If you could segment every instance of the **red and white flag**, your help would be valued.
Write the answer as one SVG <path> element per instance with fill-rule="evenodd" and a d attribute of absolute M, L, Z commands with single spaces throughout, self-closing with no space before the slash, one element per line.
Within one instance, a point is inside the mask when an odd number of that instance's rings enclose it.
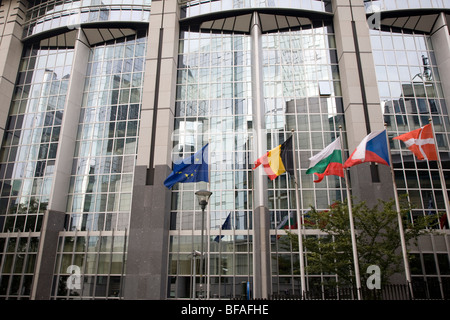
<path fill-rule="evenodd" d="M 414 153 L 418 160 L 437 160 L 437 155 L 436 151 L 435 142 L 433 135 L 431 124 L 429 124 L 417 129 L 412 131 L 393 138 L 399 140 L 403 141 L 408 149 Z"/>

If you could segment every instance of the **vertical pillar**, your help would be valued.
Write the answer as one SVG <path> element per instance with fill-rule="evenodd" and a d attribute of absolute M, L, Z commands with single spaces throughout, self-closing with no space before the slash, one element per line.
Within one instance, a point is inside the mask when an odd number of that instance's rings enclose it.
<path fill-rule="evenodd" d="M 253 243 L 254 257 L 253 269 L 254 279 L 254 298 L 268 298 L 271 292 L 270 249 L 269 220 L 269 215 L 267 195 L 267 177 L 261 167 L 254 175 L 254 206 L 253 210 L 254 226 L 254 239 Z M 267 152 L 267 136 L 266 136 L 263 87 L 262 38 L 262 33 L 258 14 L 254 11 L 251 27 L 251 36 L 252 78 L 253 82 L 252 89 L 253 127 L 255 136 L 254 159 L 258 158 Z"/>
<path fill-rule="evenodd" d="M 161 165 L 166 166 L 171 164 L 171 135 L 173 131 L 174 119 L 178 50 L 179 30 L 179 8 L 176 1 L 157 0 L 152 2 L 152 12 L 150 21 L 148 38 L 152 39 L 147 48 L 144 78 L 143 98 L 141 112 L 141 119 L 137 162 L 137 166 L 147 166 L 150 172 L 147 181 L 150 186 L 155 183 L 153 174 L 155 166 Z"/>
<path fill-rule="evenodd" d="M 73 162 L 73 158 L 75 147 L 78 128 L 78 121 L 80 114 L 85 81 L 86 73 L 90 51 L 87 40 L 83 31 L 78 28 L 74 48 L 73 68 L 71 72 L 65 104 L 66 104 L 62 121 L 60 139 L 58 145 L 58 150 L 55 165 L 56 170 L 54 174 L 54 180 L 51 195 L 48 206 L 49 210 L 66 211 L 67 199 L 67 195 L 69 188 L 70 179 Z"/>
<path fill-rule="evenodd" d="M 51 210 L 46 210 L 43 220 L 41 230 L 35 270 L 31 294 L 31 300 L 49 300 L 50 298 L 53 279 L 53 275 L 57 249 L 59 233 L 63 228 L 65 213 Z"/>
<path fill-rule="evenodd" d="M 148 39 L 152 39 L 148 46 L 145 69 L 139 138 L 139 142 L 131 211 L 126 274 L 124 293 L 124 299 L 165 299 L 167 294 L 168 246 L 169 217 L 171 202 L 171 193 L 162 183 L 171 171 L 171 150 L 172 146 L 171 135 L 173 130 L 174 118 L 179 29 L 179 9 L 177 1 L 153 0 Z"/>
<path fill-rule="evenodd" d="M 439 72 L 443 92 L 447 108 L 450 108 L 450 73 L 447 71 L 450 70 L 450 29 L 448 24 L 450 17 L 443 12 L 441 12 L 439 17 L 433 28 L 431 35 L 431 39 L 434 50 L 437 65 Z"/>
<path fill-rule="evenodd" d="M 366 17 L 363 0 L 333 0 L 334 24 L 344 107 L 348 148 L 351 153 L 366 135 L 373 131 L 384 129 L 384 121 L 381 108 L 370 40 L 370 33 Z M 388 199 L 393 196 L 392 182 L 388 166 L 369 164 L 367 163 L 352 167 L 350 173 L 353 196 L 359 200 L 365 200 L 370 205 L 376 204 L 377 198 Z"/>
<path fill-rule="evenodd" d="M 0 101 L 4 102 L 0 106 L 0 137 L 3 137 L 10 106 L 13 94 L 18 70 L 23 48 L 21 40 L 22 34 L 22 25 L 24 21 L 26 9 L 24 3 L 18 0 L 7 0 L 1 2 L 0 7 Z"/>
<path fill-rule="evenodd" d="M 69 88 L 67 95 L 56 161 L 56 170 L 54 174 L 54 178 L 52 195 L 49 202 L 48 209 L 44 214 L 37 257 L 35 274 L 31 296 L 32 300 L 46 300 L 50 299 L 53 278 L 54 264 L 56 257 L 59 233 L 64 229 L 65 214 L 67 199 L 67 192 L 69 188 L 71 170 L 77 132 L 82 99 L 88 59 L 89 55 L 89 48 L 83 32 L 80 28 L 77 32 L 77 38 L 75 42 L 73 66 L 70 79 Z"/>

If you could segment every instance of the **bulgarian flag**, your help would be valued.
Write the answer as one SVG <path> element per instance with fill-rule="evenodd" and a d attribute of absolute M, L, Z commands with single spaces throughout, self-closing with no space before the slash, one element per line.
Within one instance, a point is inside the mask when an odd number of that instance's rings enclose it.
<path fill-rule="evenodd" d="M 437 154 L 431 124 L 429 124 L 417 129 L 412 131 L 393 138 L 404 142 L 406 146 L 410 151 L 414 153 L 418 160 L 437 160 Z"/>
<path fill-rule="evenodd" d="M 341 140 L 339 136 L 337 139 L 330 144 L 324 149 L 313 157 L 309 158 L 310 162 L 310 166 L 306 173 L 307 174 L 313 174 L 317 175 L 318 179 L 313 181 L 316 183 L 321 182 L 325 176 L 334 175 L 344 177 L 343 165 L 341 147 Z"/>
<path fill-rule="evenodd" d="M 288 217 L 290 216 L 286 215 L 281 222 L 277 225 L 277 229 L 282 229 L 286 230 L 291 229 L 296 229 L 298 228 L 296 218 L 295 216 Z M 278 234 L 277 239 L 278 239 L 282 236 Z"/>
<path fill-rule="evenodd" d="M 279 224 L 278 223 L 277 229 L 297 229 L 297 226 L 296 217 L 293 215 L 290 216 L 290 218 L 287 214 Z"/>

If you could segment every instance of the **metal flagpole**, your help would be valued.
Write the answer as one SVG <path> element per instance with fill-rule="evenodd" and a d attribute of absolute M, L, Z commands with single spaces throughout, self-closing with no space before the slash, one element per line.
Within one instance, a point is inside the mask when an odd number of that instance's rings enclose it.
<path fill-rule="evenodd" d="M 446 183 L 442 168 L 441 163 L 440 155 L 438 150 L 438 146 L 435 133 L 434 131 L 434 127 L 431 116 L 429 119 L 429 123 L 431 124 L 432 131 L 437 157 L 437 164 L 439 171 L 442 188 L 444 199 L 447 217 L 450 217 L 450 210 L 449 205 L 450 207 L 449 199 L 446 186 Z"/>
<path fill-rule="evenodd" d="M 250 172 L 251 194 L 251 211 L 253 214 L 251 215 L 252 219 L 251 221 L 248 221 L 247 226 L 248 237 L 250 237 L 250 222 L 254 227 L 255 218 L 254 213 L 255 207 L 255 203 L 254 198 L 255 200 L 254 179 L 254 170 L 252 170 L 250 165 Z M 252 274 L 255 275 L 256 273 L 256 262 L 255 255 L 256 257 L 255 250 L 256 245 L 252 245 L 252 264 L 251 262 L 252 268 Z M 253 133 L 250 137 L 250 141 L 251 145 L 250 149 L 252 154 L 256 153 L 255 152 L 254 138 Z M 253 283 L 252 287 L 254 293 L 255 291 L 255 276 L 253 279 Z M 252 244 L 255 240 L 255 232 L 253 232 L 252 239 Z M 249 275 L 250 273 L 250 268 L 248 271 Z"/>
<path fill-rule="evenodd" d="M 351 236 L 353 256 L 354 263 L 355 275 L 356 284 L 358 300 L 362 300 L 361 291 L 361 281 L 360 276 L 359 263 L 357 251 L 356 238 L 354 224 L 352 208 L 352 204 L 351 195 L 349 187 L 349 182 L 346 168 L 343 168 L 344 174 L 344 178 L 346 186 L 347 200 L 348 204 L 349 216 Z M 339 128 L 340 136 L 339 135 L 341 149 L 342 157 L 344 157 L 344 152 L 342 134 L 342 127 L 340 124 Z"/>
<path fill-rule="evenodd" d="M 207 207 L 207 214 L 206 221 L 207 223 L 206 228 L 207 248 L 206 257 L 206 262 L 204 267 L 206 268 L 205 276 L 206 288 L 206 299 L 208 300 L 210 296 L 210 279 L 209 275 L 210 271 L 210 239 L 211 213 L 210 208 L 211 210 L 211 205 L 210 203 Z M 211 136 L 209 136 L 208 143 L 208 161 L 207 159 L 208 165 L 208 191 L 212 192 L 211 191 L 211 159 Z"/>
<path fill-rule="evenodd" d="M 398 221 L 399 229 L 401 244 L 403 258 L 405 271 L 407 282 L 410 292 L 411 298 L 413 298 L 413 293 L 412 286 L 411 277 L 408 258 L 407 254 L 406 241 L 404 235 L 403 221 L 401 215 L 401 211 L 399 201 L 395 179 L 395 175 L 393 167 L 391 152 L 390 147 L 389 140 L 387 132 L 387 124 L 385 122 L 386 139 L 389 157 L 390 167 L 393 185 L 394 195 L 398 217 Z"/>
<path fill-rule="evenodd" d="M 294 173 L 294 180 L 296 197 L 297 225 L 299 248 L 300 271 L 301 279 L 301 295 L 302 299 L 305 299 L 306 288 L 305 273 L 304 259 L 303 246 L 303 233 L 302 231 L 303 225 L 301 220 L 300 207 L 298 188 L 297 158 L 296 153 L 295 142 L 294 129 L 292 129 L 292 149 L 293 153 Z"/>
<path fill-rule="evenodd" d="M 219 287 L 219 292 L 218 297 L 220 301 L 221 298 L 221 291 L 222 273 L 222 254 L 221 250 L 222 242 L 221 229 L 222 231 L 222 225 L 219 225 L 219 239 L 218 243 L 219 247 Z"/>

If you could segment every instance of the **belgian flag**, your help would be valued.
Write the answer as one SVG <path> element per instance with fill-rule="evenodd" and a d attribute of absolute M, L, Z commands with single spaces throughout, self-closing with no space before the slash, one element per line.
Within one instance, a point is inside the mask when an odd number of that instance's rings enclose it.
<path fill-rule="evenodd" d="M 255 169 L 262 164 L 265 171 L 271 180 L 273 180 L 280 175 L 288 171 L 292 176 L 294 173 L 293 152 L 292 141 L 292 135 L 284 143 L 279 145 L 275 148 L 269 151 L 263 156 L 254 162 L 254 166 L 253 169 Z"/>

